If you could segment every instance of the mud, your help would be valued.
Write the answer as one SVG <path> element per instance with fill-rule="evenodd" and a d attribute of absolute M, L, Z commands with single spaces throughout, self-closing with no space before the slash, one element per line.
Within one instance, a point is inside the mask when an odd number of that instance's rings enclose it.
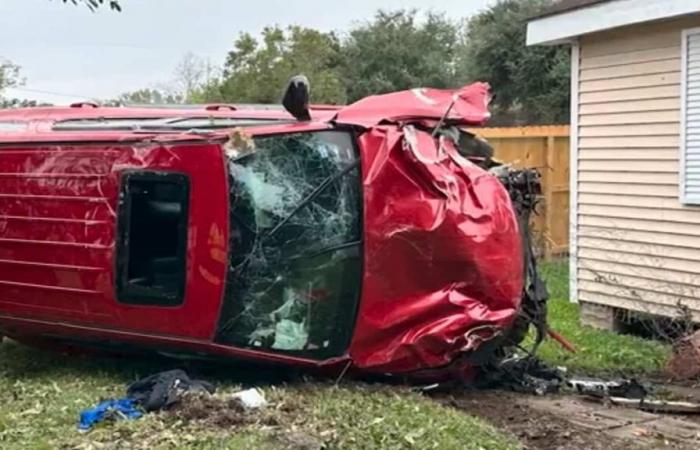
<path fill-rule="evenodd" d="M 166 412 L 187 424 L 195 422 L 205 427 L 213 427 L 231 430 L 251 425 L 259 425 L 276 426 L 280 425 L 278 419 L 273 415 L 264 410 L 247 410 L 235 399 L 204 395 L 188 395 Z"/>
<path fill-rule="evenodd" d="M 499 391 L 465 391 L 437 396 L 436 400 L 475 416 L 481 417 L 501 430 L 512 434 L 526 449 L 539 450 L 613 450 L 661 449 L 688 450 L 700 448 L 699 433 L 695 423 L 680 418 L 654 415 L 618 408 L 611 408 L 568 397 L 549 396 L 537 397 Z"/>

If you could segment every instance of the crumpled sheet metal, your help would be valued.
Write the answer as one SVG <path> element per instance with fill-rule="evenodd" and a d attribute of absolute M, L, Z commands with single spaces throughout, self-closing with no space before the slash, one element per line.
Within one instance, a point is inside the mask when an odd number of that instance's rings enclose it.
<path fill-rule="evenodd" d="M 515 319 L 521 299 L 523 282 L 522 251 L 517 221 L 510 198 L 498 179 L 462 157 L 451 142 L 443 138 L 434 139 L 429 133 L 412 128 L 388 125 L 375 127 L 361 135 L 364 207 L 364 266 L 363 293 L 353 340 L 349 352 L 355 366 L 363 370 L 384 373 L 404 373 L 447 366 L 464 353 L 478 349 L 481 343 L 502 333 Z"/>
<path fill-rule="evenodd" d="M 367 128 L 387 122 L 422 121 L 439 121 L 449 111 L 445 119 L 450 123 L 457 125 L 482 125 L 491 117 L 487 107 L 490 100 L 489 86 L 487 83 L 477 82 L 455 90 L 446 90 L 427 88 L 420 88 L 367 97 L 341 109 L 333 119 L 335 123 L 362 126 Z"/>

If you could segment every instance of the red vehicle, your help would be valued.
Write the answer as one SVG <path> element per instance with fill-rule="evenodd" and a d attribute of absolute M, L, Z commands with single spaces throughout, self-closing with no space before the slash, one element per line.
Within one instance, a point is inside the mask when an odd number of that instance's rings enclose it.
<path fill-rule="evenodd" d="M 292 83 L 284 100 L 288 110 L 224 105 L 180 109 L 104 107 L 86 103 L 63 107 L 0 111 L 0 334 L 31 344 L 80 345 L 150 349 L 168 354 L 263 361 L 313 368 L 346 368 L 369 373 L 409 374 L 444 373 L 473 366 L 476 356 L 503 343 L 534 318 L 525 313 L 523 247 L 516 209 L 501 179 L 486 170 L 478 142 L 462 127 L 482 125 L 487 119 L 488 85 L 476 84 L 454 91 L 423 89 L 367 98 L 347 107 L 308 106 L 305 84 Z"/>

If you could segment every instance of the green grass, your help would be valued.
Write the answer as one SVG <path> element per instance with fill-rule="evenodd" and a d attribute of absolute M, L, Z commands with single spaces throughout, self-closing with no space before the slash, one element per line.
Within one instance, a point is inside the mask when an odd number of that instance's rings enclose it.
<path fill-rule="evenodd" d="M 232 429 L 223 429 L 195 423 L 183 423 L 173 416 L 153 413 L 138 421 L 114 423 L 99 427 L 87 434 L 79 434 L 76 427 L 78 413 L 103 399 L 123 397 L 125 384 L 147 374 L 171 368 L 178 363 L 66 356 L 33 349 L 6 340 L 0 347 L 0 449 L 106 448 L 169 449 L 213 449 L 224 448 L 272 450 L 286 448 L 278 436 L 292 432 L 312 436 L 334 449 L 491 449 L 498 450 L 519 448 L 516 441 L 482 421 L 396 386 L 373 386 L 351 383 L 338 388 L 327 384 L 299 384 L 264 388 L 271 403 L 270 413 L 279 417 L 277 425 L 257 423 Z M 595 374 L 621 372 L 627 375 L 649 374 L 659 370 L 668 355 L 669 347 L 652 341 L 580 327 L 577 306 L 568 302 L 568 265 L 561 261 L 543 265 L 551 294 L 550 319 L 552 327 L 571 340 L 580 352 L 572 356 L 551 340 L 544 343 L 540 355 L 551 364 L 567 366 L 572 372 Z M 216 369 L 206 377 L 216 383 L 224 394 L 238 389 L 236 368 Z"/>
<path fill-rule="evenodd" d="M 480 449 L 506 450 L 519 448 L 518 443 L 484 422 L 400 387 L 352 383 L 339 387 L 326 384 L 303 383 L 263 388 L 271 405 L 267 411 L 279 420 L 276 425 L 266 425 L 264 421 L 231 429 L 223 429 L 198 423 L 184 423 L 172 415 L 150 414 L 139 420 L 101 425 L 86 434 L 79 434 L 76 425 L 79 412 L 103 399 L 123 397 L 126 383 L 146 374 L 171 368 L 169 363 L 135 361 L 118 359 L 69 357 L 29 348 L 6 340 L 0 348 L 0 447 L 4 450 L 69 448 L 92 449 L 108 448 L 169 449 L 278 449 L 287 448 L 279 436 L 291 432 L 312 436 L 332 449 Z M 222 396 L 237 389 L 235 368 L 216 368 L 207 378 L 216 383 Z"/>
<path fill-rule="evenodd" d="M 579 324 L 579 306 L 568 302 L 569 294 L 568 259 L 542 264 L 542 272 L 547 282 L 550 294 L 549 311 L 550 326 L 564 336 L 576 346 L 578 353 L 573 355 L 565 350 L 557 343 L 550 339 L 543 344 L 539 354 L 542 358 L 550 363 L 567 367 L 571 372 L 598 375 L 617 373 L 628 376 L 650 375 L 660 371 L 669 355 L 670 347 L 657 341 L 592 329 Z"/>

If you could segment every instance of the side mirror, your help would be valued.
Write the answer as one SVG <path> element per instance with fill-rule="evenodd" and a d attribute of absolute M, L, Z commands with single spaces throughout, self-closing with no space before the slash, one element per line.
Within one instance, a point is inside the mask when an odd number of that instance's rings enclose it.
<path fill-rule="evenodd" d="M 308 79 L 303 75 L 298 75 L 291 78 L 285 91 L 282 102 L 285 109 L 298 120 L 303 121 L 310 121 L 309 103 L 310 87 Z"/>

